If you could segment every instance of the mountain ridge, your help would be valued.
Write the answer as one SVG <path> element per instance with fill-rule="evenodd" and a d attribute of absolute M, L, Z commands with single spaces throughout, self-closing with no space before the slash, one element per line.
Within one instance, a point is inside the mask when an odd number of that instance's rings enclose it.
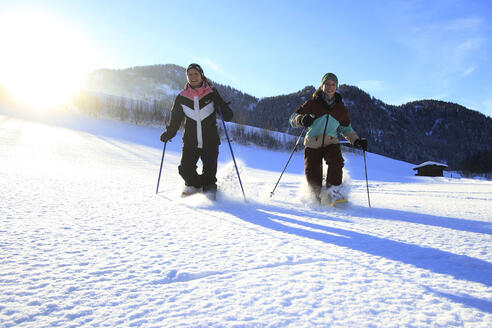
<path fill-rule="evenodd" d="M 430 160 L 446 163 L 453 169 L 459 169 L 470 165 L 470 160 L 480 154 L 478 161 L 486 161 L 492 154 L 492 150 L 488 143 L 492 138 L 492 119 L 476 111 L 455 103 L 429 99 L 418 100 L 396 106 L 387 104 L 357 87 L 343 84 L 338 88 L 351 115 L 352 125 L 359 135 L 369 140 L 369 151 L 415 164 Z M 174 64 L 159 64 L 161 65 L 141 66 L 117 70 L 105 69 L 97 70 L 87 76 L 85 87 L 88 91 L 98 92 L 151 102 L 159 101 L 162 106 L 170 110 L 175 97 L 186 83 L 185 68 Z M 235 114 L 234 122 L 276 131 L 297 135 L 302 131 L 289 126 L 288 117 L 304 102 L 311 97 L 315 90 L 314 86 L 307 86 L 299 91 L 288 94 L 258 98 L 226 85 L 213 82 L 218 91 L 226 101 L 230 101 Z M 492 172 L 491 164 L 485 164 L 483 172 Z"/>

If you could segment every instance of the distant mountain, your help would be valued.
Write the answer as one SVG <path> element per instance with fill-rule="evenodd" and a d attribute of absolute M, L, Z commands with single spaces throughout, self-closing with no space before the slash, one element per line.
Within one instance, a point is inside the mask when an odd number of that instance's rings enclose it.
<path fill-rule="evenodd" d="M 119 70 L 101 69 L 87 75 L 84 84 L 84 89 L 90 92 L 94 92 L 117 96 L 149 102 L 156 100 L 171 107 L 176 96 L 183 88 L 186 83 L 186 71 L 183 67 L 171 64 L 162 65 L 142 66 Z M 237 107 L 253 109 L 258 101 L 255 97 L 245 94 L 236 89 L 216 83 L 213 83 L 224 98 L 229 99 L 234 99 Z"/>
<path fill-rule="evenodd" d="M 359 135 L 369 140 L 369 150 L 375 153 L 416 164 L 429 160 L 446 163 L 452 169 L 458 169 L 479 163 L 480 170 L 492 173 L 492 163 L 481 163 L 492 156 L 492 119 L 478 112 L 453 103 L 431 100 L 417 101 L 398 106 L 388 105 L 356 87 L 342 84 L 339 90 L 350 113 L 352 125 Z M 175 97 L 186 83 L 185 68 L 175 65 L 156 65 L 117 70 L 102 69 L 88 75 L 85 90 L 144 101 L 149 103 L 158 101 L 164 108 L 170 109 Z M 226 101 L 230 101 L 235 114 L 234 122 L 296 135 L 302 131 L 289 127 L 288 117 L 304 102 L 311 97 L 315 89 L 312 85 L 294 93 L 259 99 L 228 86 L 214 83 L 219 92 Z"/>
<path fill-rule="evenodd" d="M 453 169 L 459 169 L 475 154 L 492 153 L 490 142 L 492 138 L 492 119 L 476 111 L 470 110 L 457 104 L 433 100 L 424 100 L 412 102 L 398 106 L 388 105 L 377 99 L 371 97 L 363 91 L 355 87 L 342 85 L 341 90 L 347 102 L 354 128 L 361 136 L 367 136 L 372 144 L 371 151 L 395 158 L 404 160 L 415 164 L 429 160 L 447 163 Z"/>

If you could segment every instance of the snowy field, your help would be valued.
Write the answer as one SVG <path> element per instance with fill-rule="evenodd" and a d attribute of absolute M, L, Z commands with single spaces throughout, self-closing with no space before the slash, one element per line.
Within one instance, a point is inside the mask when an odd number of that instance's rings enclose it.
<path fill-rule="evenodd" d="M 295 154 L 273 197 L 269 196 L 290 154 L 233 144 L 248 202 L 243 201 L 227 143 L 221 144 L 218 201 L 213 204 L 200 194 L 184 201 L 179 196 L 183 183 L 177 172 L 181 143 L 179 135 L 167 146 L 159 194 L 155 193 L 162 151 L 160 129 L 81 117 L 74 114 L 32 119 L 4 111 L 0 119 L 0 327 L 431 327 L 492 327 L 492 181 L 468 179 L 413 177 L 412 165 L 368 153 L 367 161 L 372 209 L 368 207 L 362 155 L 346 153 L 346 169 L 352 180 L 351 203 L 345 210 L 305 204 L 300 200 L 303 186 L 303 152 Z"/>

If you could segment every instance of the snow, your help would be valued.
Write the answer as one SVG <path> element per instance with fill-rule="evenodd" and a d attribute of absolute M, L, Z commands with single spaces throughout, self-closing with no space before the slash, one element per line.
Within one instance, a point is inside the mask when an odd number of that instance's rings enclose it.
<path fill-rule="evenodd" d="M 159 193 L 155 194 L 162 149 L 159 137 L 162 130 L 106 120 L 97 120 L 69 113 L 33 118 L 4 110 L 0 117 L 0 296 L 0 327 L 7 327 L 355 327 L 492 327 L 492 182 L 483 180 L 419 177 L 413 176 L 412 165 L 367 153 L 371 209 L 368 204 L 362 155 L 354 153 L 345 154 L 346 174 L 352 183 L 349 208 L 337 209 L 301 204 L 303 185 L 303 152 L 295 153 L 273 197 L 269 197 L 290 152 L 276 152 L 233 144 L 248 202 L 243 201 L 227 144 L 222 144 L 220 150 L 218 202 L 212 203 L 200 194 L 184 200 L 178 197 L 183 183 L 177 172 L 181 146 L 179 135 L 167 144 Z"/>
<path fill-rule="evenodd" d="M 426 136 L 432 136 L 435 130 L 443 123 L 444 119 L 440 118 L 440 119 L 435 120 L 435 122 L 431 129 L 429 131 L 425 132 Z"/>
<path fill-rule="evenodd" d="M 432 161 L 427 161 L 425 162 L 420 164 L 416 166 L 414 166 L 414 170 L 415 169 L 427 166 L 434 165 L 436 166 L 449 167 L 445 164 Z"/>

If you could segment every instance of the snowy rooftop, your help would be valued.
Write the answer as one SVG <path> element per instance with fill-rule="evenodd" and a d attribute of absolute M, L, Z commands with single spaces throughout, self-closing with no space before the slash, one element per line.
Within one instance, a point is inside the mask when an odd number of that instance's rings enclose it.
<path fill-rule="evenodd" d="M 448 165 L 441 163 L 431 161 L 427 161 L 423 163 L 414 167 L 413 170 L 415 170 L 422 167 L 435 165 L 436 166 L 448 167 Z"/>

